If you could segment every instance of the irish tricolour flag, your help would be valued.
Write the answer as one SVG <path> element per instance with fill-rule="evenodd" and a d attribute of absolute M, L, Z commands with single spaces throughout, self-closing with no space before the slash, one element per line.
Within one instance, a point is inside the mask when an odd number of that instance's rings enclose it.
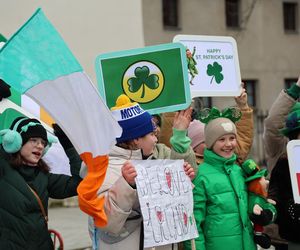
<path fill-rule="evenodd" d="M 87 186 L 97 188 L 104 180 L 108 159 L 107 155 L 111 146 L 115 143 L 115 138 L 120 136 L 122 131 L 120 127 L 111 114 L 109 109 L 105 106 L 96 89 L 80 65 L 56 30 L 45 16 L 40 8 L 34 14 L 5 44 L 0 51 L 0 77 L 18 91 L 30 97 L 46 110 L 46 111 L 62 128 L 70 139 L 83 160 L 91 171 L 96 169 L 101 171 L 101 176 L 97 180 L 93 179 L 94 183 L 89 183 L 86 179 L 82 182 L 81 187 L 86 188 L 84 192 L 79 192 L 79 202 L 92 199 L 95 192 L 86 192 Z M 94 205 L 99 209 L 91 216 L 97 217 L 96 223 L 98 226 L 105 225 L 106 219 L 102 205 L 104 200 L 94 199 Z M 85 210 L 84 204 L 82 209 Z"/>

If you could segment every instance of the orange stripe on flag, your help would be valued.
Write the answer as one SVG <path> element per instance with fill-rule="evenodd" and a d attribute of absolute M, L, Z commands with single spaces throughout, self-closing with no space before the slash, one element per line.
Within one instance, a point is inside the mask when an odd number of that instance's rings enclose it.
<path fill-rule="evenodd" d="M 53 123 L 55 123 L 54 119 L 41 107 L 40 110 L 40 119 L 51 127 Z"/>
<path fill-rule="evenodd" d="M 81 210 L 94 218 L 95 224 L 98 227 L 104 227 L 107 223 L 107 217 L 105 213 L 104 206 L 105 201 L 104 196 L 100 197 L 97 196 L 97 192 L 103 183 L 105 178 L 106 172 L 108 165 L 108 156 L 106 155 L 93 158 L 91 152 L 85 152 L 80 155 L 82 160 L 84 161 L 88 169 L 88 172 L 86 176 L 81 182 L 77 188 L 79 206 Z"/>

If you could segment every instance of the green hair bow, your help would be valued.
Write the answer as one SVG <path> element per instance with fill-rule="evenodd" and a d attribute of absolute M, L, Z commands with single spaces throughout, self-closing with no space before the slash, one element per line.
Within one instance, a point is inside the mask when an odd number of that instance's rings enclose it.
<path fill-rule="evenodd" d="M 233 107 L 227 108 L 221 111 L 216 108 L 217 107 L 212 107 L 211 109 L 207 108 L 201 110 L 199 114 L 198 118 L 201 122 L 206 124 L 210 121 L 217 118 L 226 118 L 230 119 L 234 123 L 240 119 L 242 114 L 239 108 Z"/>

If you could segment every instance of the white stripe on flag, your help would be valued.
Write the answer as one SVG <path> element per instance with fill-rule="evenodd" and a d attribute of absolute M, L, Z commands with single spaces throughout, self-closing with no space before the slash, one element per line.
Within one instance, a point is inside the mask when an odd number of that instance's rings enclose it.
<path fill-rule="evenodd" d="M 84 72 L 76 72 L 69 75 L 62 76 L 52 81 L 44 81 L 28 90 L 26 94 L 32 98 L 44 108 L 63 129 L 77 150 L 79 154 L 86 152 L 91 152 L 94 156 L 108 154 L 111 147 L 115 142 L 115 137 L 120 137 L 122 130 L 118 123 L 113 117 L 110 111 L 102 100 L 97 90 Z"/>
<path fill-rule="evenodd" d="M 40 119 L 40 107 L 37 103 L 27 96 L 25 95 L 21 95 L 21 107 L 25 109 L 31 113 L 35 116 Z"/>

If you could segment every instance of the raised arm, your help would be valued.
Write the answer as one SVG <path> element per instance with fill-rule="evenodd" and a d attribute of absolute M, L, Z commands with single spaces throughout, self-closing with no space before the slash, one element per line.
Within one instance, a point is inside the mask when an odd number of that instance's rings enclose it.
<path fill-rule="evenodd" d="M 248 105 L 248 100 L 246 91 L 244 87 L 244 84 L 242 82 L 242 92 L 240 96 L 234 98 L 237 106 L 241 111 L 242 112 L 242 116 L 240 120 L 236 123 L 237 133 L 237 141 L 238 145 L 236 149 L 236 152 L 238 159 L 239 162 L 243 162 L 247 157 L 251 149 L 251 148 L 253 141 L 253 110 Z"/>
<path fill-rule="evenodd" d="M 49 196 L 53 198 L 65 198 L 77 195 L 77 187 L 82 180 L 79 174 L 81 166 L 82 161 L 80 157 L 69 139 L 63 131 L 57 124 L 53 124 L 54 133 L 58 138 L 65 151 L 66 154 L 69 160 L 71 176 L 64 175 L 60 174 L 49 174 L 49 179 L 48 186 Z"/>
<path fill-rule="evenodd" d="M 171 138 L 170 137 L 171 149 L 171 154 L 170 158 L 173 159 L 183 159 L 191 165 L 195 171 L 196 174 L 198 166 L 196 162 L 196 159 L 195 154 L 192 148 L 191 147 L 191 140 L 187 135 L 187 130 L 191 121 L 192 108 L 190 107 L 188 108 L 175 113 L 173 124 L 173 134 Z"/>
<path fill-rule="evenodd" d="M 297 101 L 299 97 L 300 93 L 300 79 L 299 77 L 297 83 L 287 90 L 282 90 L 270 109 L 268 116 L 265 120 L 264 125 L 264 131 L 263 138 L 265 149 L 267 164 L 269 171 L 271 171 L 275 165 L 280 156 L 286 151 L 287 138 L 280 134 L 279 130 L 285 126 L 285 121 L 288 114 L 293 106 Z"/>

